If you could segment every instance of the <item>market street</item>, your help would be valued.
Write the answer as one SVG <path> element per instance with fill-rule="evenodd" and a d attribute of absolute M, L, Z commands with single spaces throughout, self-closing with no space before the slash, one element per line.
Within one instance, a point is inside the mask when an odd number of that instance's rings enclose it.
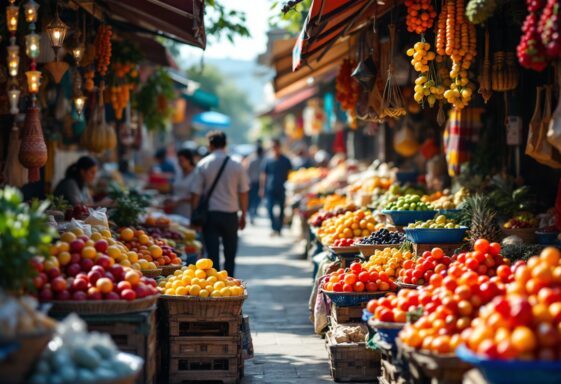
<path fill-rule="evenodd" d="M 255 357 L 245 363 L 245 378 L 241 383 L 293 383 L 332 383 L 323 339 L 315 335 L 308 317 L 308 300 L 311 288 L 311 280 L 312 266 L 310 261 L 301 259 L 300 254 L 302 247 L 294 235 L 285 230 L 282 238 L 270 237 L 269 220 L 261 218 L 254 227 L 250 225 L 242 233 L 242 240 L 237 260 L 237 277 L 247 282 L 249 296 L 242 311 L 250 316 L 250 321 Z"/>

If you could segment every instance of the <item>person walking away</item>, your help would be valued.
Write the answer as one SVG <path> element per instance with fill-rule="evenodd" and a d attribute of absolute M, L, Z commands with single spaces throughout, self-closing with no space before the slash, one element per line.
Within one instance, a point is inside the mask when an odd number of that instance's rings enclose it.
<path fill-rule="evenodd" d="M 282 153 L 281 142 L 276 138 L 272 143 L 272 155 L 265 160 L 262 168 L 261 181 L 261 195 L 266 197 L 267 203 L 267 207 L 273 232 L 272 233 L 273 236 L 279 235 L 280 237 L 284 221 L 285 197 L 286 199 L 285 188 L 285 183 L 292 168 L 291 161 Z M 275 215 L 275 207 L 279 205 L 279 216 Z"/>
<path fill-rule="evenodd" d="M 97 164 L 96 160 L 89 156 L 83 156 L 78 159 L 78 161 L 68 167 L 65 174 L 65 178 L 59 182 L 53 193 L 56 196 L 62 197 L 73 206 L 92 206 L 94 202 L 90 193 L 89 189 L 94 183 L 97 173 Z"/>
<path fill-rule="evenodd" d="M 246 167 L 248 174 L 250 184 L 249 197 L 249 206 L 248 211 L 251 224 L 254 224 L 257 213 L 261 200 L 259 192 L 260 190 L 260 178 L 264 155 L 264 149 L 259 142 L 256 147 L 256 151 L 246 159 Z"/>
<path fill-rule="evenodd" d="M 246 223 L 246 214 L 248 206 L 248 199 L 249 183 L 246 171 L 240 163 L 230 158 L 226 153 L 227 137 L 222 131 L 212 131 L 207 136 L 210 154 L 199 162 L 195 170 L 195 175 L 191 189 L 191 201 L 193 207 L 197 207 L 203 198 L 208 199 L 208 212 L 207 219 L 202 228 L 203 239 L 207 255 L 213 262 L 216 269 L 220 269 L 220 242 L 224 249 L 224 268 L 231 277 L 235 273 L 235 260 L 238 244 L 238 230 L 244 230 Z M 241 210 L 241 216 L 237 216 Z"/>
<path fill-rule="evenodd" d="M 155 154 L 154 158 L 156 163 L 154 167 L 154 171 L 156 171 L 162 174 L 171 179 L 175 177 L 176 173 L 176 169 L 172 161 L 167 158 L 167 152 L 165 148 L 160 148 Z"/>
<path fill-rule="evenodd" d="M 180 168 L 180 172 L 177 176 L 173 185 L 173 195 L 171 199 L 166 202 L 166 206 L 171 208 L 173 213 L 187 218 L 191 218 L 191 187 L 193 183 L 195 175 L 195 162 L 193 152 L 189 149 L 182 149 L 177 152 L 178 163 Z"/>

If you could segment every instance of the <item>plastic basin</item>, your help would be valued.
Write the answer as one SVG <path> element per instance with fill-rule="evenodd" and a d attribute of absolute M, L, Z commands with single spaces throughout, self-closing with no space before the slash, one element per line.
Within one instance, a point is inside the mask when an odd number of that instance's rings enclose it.
<path fill-rule="evenodd" d="M 434 218 L 437 212 L 432 210 L 430 211 L 409 211 L 387 210 L 382 210 L 382 213 L 390 216 L 396 226 L 405 226 L 411 223 L 418 221 L 424 221 L 429 220 Z"/>
<path fill-rule="evenodd" d="M 453 229 L 441 228 L 405 228 L 406 236 L 408 240 L 418 244 L 446 244 L 461 243 L 463 240 L 468 227 L 462 227 Z"/>

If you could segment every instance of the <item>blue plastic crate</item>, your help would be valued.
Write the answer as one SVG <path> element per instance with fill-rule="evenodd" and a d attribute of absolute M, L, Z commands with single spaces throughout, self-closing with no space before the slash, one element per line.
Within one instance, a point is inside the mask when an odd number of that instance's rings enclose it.
<path fill-rule="evenodd" d="M 378 298 L 386 295 L 391 291 L 358 293 L 358 292 L 329 292 L 322 289 L 323 293 L 330 298 L 330 300 L 338 306 L 342 307 L 346 307 L 358 305 L 369 301 L 372 299 Z"/>
<path fill-rule="evenodd" d="M 557 238 L 558 234 L 559 233 L 551 232 L 542 232 L 536 231 L 535 233 L 538 244 L 547 245 L 560 245 L 561 243 Z"/>
<path fill-rule="evenodd" d="M 382 213 L 388 215 L 392 218 L 394 224 L 398 226 L 405 226 L 411 223 L 418 221 L 424 221 L 429 220 L 434 218 L 437 212 L 433 210 L 429 211 L 410 211 L 388 210 L 382 210 Z"/>
<path fill-rule="evenodd" d="M 479 369 L 489 384 L 527 384 L 531 383 L 548 384 L 557 384 L 561 383 L 561 361 L 532 361 L 512 360 L 508 361 L 502 360 L 492 360 L 476 355 L 462 344 L 456 351 L 456 355 L 462 360 L 473 365 Z"/>
<path fill-rule="evenodd" d="M 453 229 L 441 228 L 405 228 L 406 236 L 408 240 L 418 244 L 448 244 L 461 243 L 463 240 L 468 227 L 462 227 Z"/>

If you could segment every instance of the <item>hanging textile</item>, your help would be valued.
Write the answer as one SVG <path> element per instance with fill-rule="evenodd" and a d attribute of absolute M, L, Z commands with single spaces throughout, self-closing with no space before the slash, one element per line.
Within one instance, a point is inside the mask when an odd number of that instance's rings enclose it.
<path fill-rule="evenodd" d="M 452 109 L 449 113 L 449 118 L 445 128 L 443 140 L 445 153 L 448 166 L 448 172 L 451 177 L 459 175 L 462 164 L 468 162 L 474 145 L 478 141 L 479 131 L 482 126 L 481 120 L 482 108 L 465 108 L 461 110 Z"/>

